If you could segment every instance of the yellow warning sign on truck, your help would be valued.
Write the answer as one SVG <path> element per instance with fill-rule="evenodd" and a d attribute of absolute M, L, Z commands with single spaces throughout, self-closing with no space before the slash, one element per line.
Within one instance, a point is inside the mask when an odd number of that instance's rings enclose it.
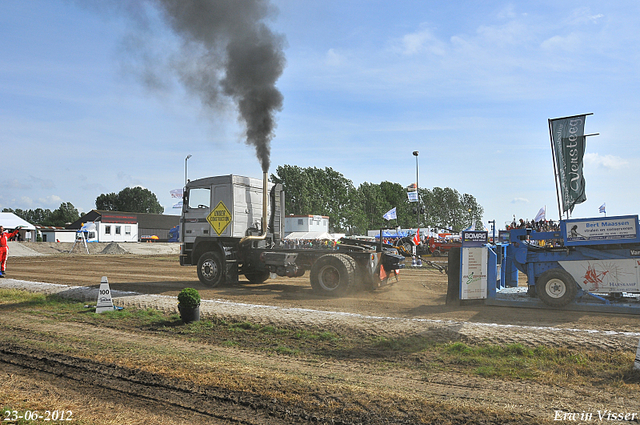
<path fill-rule="evenodd" d="M 206 218 L 219 237 L 222 234 L 231 222 L 232 217 L 230 212 L 221 200 L 217 205 Z"/>

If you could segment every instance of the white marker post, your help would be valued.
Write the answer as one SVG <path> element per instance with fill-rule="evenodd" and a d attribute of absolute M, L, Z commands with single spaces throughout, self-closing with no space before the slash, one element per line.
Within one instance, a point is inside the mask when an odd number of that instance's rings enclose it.
<path fill-rule="evenodd" d="M 639 370 L 640 370 L 640 342 L 639 340 L 638 348 L 636 354 L 634 365 L 634 369 Z"/>
<path fill-rule="evenodd" d="M 96 313 L 101 313 L 107 311 L 113 311 L 114 307 L 107 278 L 106 276 L 103 276 L 101 280 L 98 296 L 96 308 Z"/>

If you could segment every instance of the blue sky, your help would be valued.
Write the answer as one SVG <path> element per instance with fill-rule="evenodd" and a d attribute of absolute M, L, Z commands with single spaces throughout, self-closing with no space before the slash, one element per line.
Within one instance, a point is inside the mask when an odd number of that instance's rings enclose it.
<path fill-rule="evenodd" d="M 640 155 L 640 77 L 640 3 L 633 1 L 540 1 L 534 2 L 273 0 L 278 11 L 268 25 L 286 38 L 286 69 L 277 84 L 285 98 L 271 150 L 271 173 L 280 164 L 336 169 L 354 183 L 390 181 L 408 185 L 416 179 L 414 149 L 419 151 L 419 187 L 448 187 L 474 195 L 485 211 L 484 218 L 502 225 L 513 217 L 532 219 L 541 207 L 547 206 L 547 218 L 558 219 L 547 119 L 589 112 L 585 132 L 601 134 L 587 139 L 584 169 L 587 201 L 575 207 L 573 218 L 598 216 L 598 207 L 605 202 L 608 216 L 640 213 L 634 171 Z M 172 91 L 151 92 L 140 83 L 124 42 L 131 28 L 125 16 L 81 6 L 82 2 L 50 0 L 3 0 L 0 4 L 0 149 L 2 157 L 0 208 L 57 208 L 61 202 L 70 202 L 84 213 L 95 207 L 96 196 L 137 185 L 151 189 L 169 214 L 179 214 L 168 191 L 183 186 L 186 154 L 190 179 L 227 173 L 261 177 L 261 169 L 252 149 L 242 142 L 242 131 L 232 107 L 213 113 L 175 84 Z M 146 42 L 159 52 L 177 45 L 172 33 L 156 23 Z"/>

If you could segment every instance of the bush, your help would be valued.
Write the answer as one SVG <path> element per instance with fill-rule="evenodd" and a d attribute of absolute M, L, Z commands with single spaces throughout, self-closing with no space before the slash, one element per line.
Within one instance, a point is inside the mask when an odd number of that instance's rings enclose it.
<path fill-rule="evenodd" d="M 188 308 L 194 308 L 199 306 L 201 298 L 197 290 L 193 288 L 185 288 L 178 294 L 178 301 L 181 306 Z"/>

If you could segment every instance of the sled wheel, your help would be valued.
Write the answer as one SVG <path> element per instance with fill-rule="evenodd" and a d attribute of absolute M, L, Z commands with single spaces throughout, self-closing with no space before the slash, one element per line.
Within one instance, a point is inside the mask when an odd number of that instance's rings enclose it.
<path fill-rule="evenodd" d="M 562 307 L 574 300 L 577 294 L 577 284 L 571 275 L 563 269 L 555 268 L 543 272 L 536 280 L 536 289 L 539 299 L 549 306 L 556 307 Z"/>

